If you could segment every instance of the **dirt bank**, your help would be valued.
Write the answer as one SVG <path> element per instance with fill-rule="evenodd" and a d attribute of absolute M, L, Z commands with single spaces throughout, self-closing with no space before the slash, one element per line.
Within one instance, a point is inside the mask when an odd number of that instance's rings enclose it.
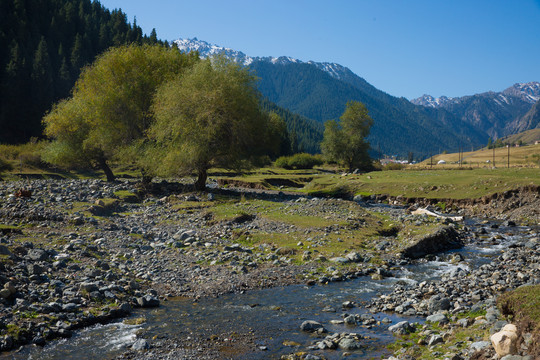
<path fill-rule="evenodd" d="M 374 200 L 406 205 L 429 206 L 439 206 L 440 210 L 448 212 L 459 212 L 464 215 L 474 217 L 490 218 L 502 220 L 509 220 L 523 224 L 534 225 L 540 223 L 540 186 L 531 185 L 490 195 L 475 199 L 422 198 L 408 198 L 400 196 L 394 197 L 386 195 L 374 195 Z"/>

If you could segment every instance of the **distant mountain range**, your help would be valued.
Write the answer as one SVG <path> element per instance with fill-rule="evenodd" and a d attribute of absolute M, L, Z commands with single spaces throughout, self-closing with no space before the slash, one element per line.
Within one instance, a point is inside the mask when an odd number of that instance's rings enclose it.
<path fill-rule="evenodd" d="M 528 83 L 518 83 L 501 92 L 489 92 L 468 96 L 452 98 L 443 96 L 438 98 L 426 95 L 410 101 L 415 104 L 438 109 L 445 109 L 466 122 L 473 125 L 486 133 L 491 137 L 495 139 L 510 135 L 536 127 L 537 123 L 534 125 L 530 118 L 525 116 L 534 104 L 540 100 L 540 82 L 530 82 Z"/>
<path fill-rule="evenodd" d="M 456 151 L 461 147 L 467 150 L 484 146 L 490 136 L 497 138 L 531 125 L 522 120 L 533 104 L 536 97 L 540 96 L 538 83 L 519 84 L 500 93 L 489 93 L 460 98 L 435 98 L 427 96 L 412 101 L 392 96 L 376 88 L 344 66 L 334 63 L 303 61 L 289 57 L 251 57 L 239 51 L 210 44 L 195 38 L 173 41 L 182 52 L 198 51 L 202 58 L 222 53 L 253 69 L 260 79 L 258 85 L 260 91 L 269 101 L 303 117 L 302 125 L 312 121 L 319 123 L 338 118 L 343 113 L 347 100 L 362 101 L 367 107 L 374 123 L 369 140 L 373 149 L 380 149 L 382 153 L 403 156 L 412 151 L 417 158 L 425 157 L 443 150 Z M 323 135 L 319 125 L 310 127 L 305 132 L 312 140 Z"/>
<path fill-rule="evenodd" d="M 531 129 L 540 129 L 540 99 L 532 107 L 520 120 L 517 128 L 517 132 L 522 132 Z"/>

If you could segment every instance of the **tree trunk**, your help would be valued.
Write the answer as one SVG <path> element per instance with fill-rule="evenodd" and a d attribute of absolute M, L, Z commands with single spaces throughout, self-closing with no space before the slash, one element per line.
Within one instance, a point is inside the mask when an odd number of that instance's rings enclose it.
<path fill-rule="evenodd" d="M 145 187 L 151 184 L 152 182 L 153 176 L 149 174 L 148 173 L 148 172 L 143 169 L 141 169 L 142 179 L 142 183 Z"/>
<path fill-rule="evenodd" d="M 104 172 L 106 176 L 108 182 L 111 182 L 115 181 L 115 177 L 112 171 L 108 165 L 106 159 L 103 157 L 102 156 L 99 160 L 99 165 L 100 167 Z"/>
<path fill-rule="evenodd" d="M 347 164 L 349 172 L 350 173 L 352 173 L 354 171 L 353 166 L 354 168 L 353 164 L 354 165 L 353 159 L 349 159 L 348 161 L 347 159 Z"/>
<path fill-rule="evenodd" d="M 195 190 L 200 191 L 205 191 L 206 187 L 207 174 L 207 170 L 205 169 L 199 169 L 198 172 L 198 178 L 194 185 L 195 185 Z"/>

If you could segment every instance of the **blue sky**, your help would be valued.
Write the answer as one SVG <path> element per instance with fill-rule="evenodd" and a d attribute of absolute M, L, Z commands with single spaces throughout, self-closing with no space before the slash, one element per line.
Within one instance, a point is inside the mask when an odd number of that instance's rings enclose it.
<path fill-rule="evenodd" d="M 100 0 L 108 9 L 121 8 L 132 23 L 134 16 L 147 35 L 155 27 L 159 38 L 166 40 L 196 37 L 211 43 L 232 48 L 253 56 L 289 56 L 303 60 L 335 62 L 348 67 L 376 87 L 392 95 L 411 99 L 426 94 L 437 96 L 464 96 L 491 90 L 500 91 L 518 82 L 540 81 L 540 0 L 337 0 L 331 1 L 311 0 Z"/>

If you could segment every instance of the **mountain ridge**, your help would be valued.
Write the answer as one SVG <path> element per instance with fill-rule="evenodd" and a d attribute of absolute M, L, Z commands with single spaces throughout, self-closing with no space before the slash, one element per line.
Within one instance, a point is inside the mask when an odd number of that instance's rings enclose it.
<path fill-rule="evenodd" d="M 427 94 L 425 94 L 420 97 L 410 100 L 413 104 L 429 107 L 443 107 L 448 104 L 458 102 L 462 99 L 469 98 L 475 96 L 499 96 L 503 102 L 507 102 L 506 95 L 517 97 L 532 104 L 540 100 L 540 82 L 534 81 L 524 83 L 516 83 L 502 91 L 498 92 L 494 91 L 489 91 L 471 95 L 466 95 L 458 97 L 453 97 L 441 96 L 437 98 Z"/>
<path fill-rule="evenodd" d="M 344 66 L 333 63 L 319 63 L 312 61 L 305 62 L 285 56 L 279 57 L 251 57 L 241 52 L 228 48 L 218 46 L 196 39 L 180 39 L 173 42 L 182 51 L 198 51 L 202 58 L 221 53 L 249 67 L 259 76 L 258 89 L 270 101 L 292 112 L 321 123 L 331 119 L 339 118 L 343 112 L 347 101 L 354 100 L 363 102 L 368 108 L 370 116 L 375 120 L 368 139 L 376 149 L 381 149 L 384 153 L 402 156 L 406 156 L 409 151 L 419 156 L 428 156 L 439 148 L 457 150 L 463 143 L 470 147 L 477 147 L 487 142 L 487 137 L 477 131 L 473 126 L 463 123 L 445 110 L 429 109 L 410 103 L 407 99 L 394 97 L 376 88 Z"/>
<path fill-rule="evenodd" d="M 173 41 L 180 51 L 187 52 L 194 51 L 198 51 L 201 57 L 205 58 L 217 54 L 223 54 L 241 64 L 248 66 L 257 61 L 264 61 L 283 65 L 291 63 L 305 63 L 314 65 L 321 70 L 326 72 L 336 79 L 341 79 L 343 73 L 352 72 L 347 68 L 337 63 L 325 62 L 316 62 L 311 60 L 306 62 L 301 60 L 286 56 L 272 57 L 273 56 L 255 57 L 250 56 L 240 51 L 206 42 L 195 37 L 191 39 L 178 39 Z"/>
<path fill-rule="evenodd" d="M 348 100 L 362 101 L 368 108 L 370 115 L 375 122 L 368 140 L 377 148 L 388 154 L 406 155 L 410 151 L 425 157 L 439 150 L 457 151 L 459 147 L 474 148 L 486 145 L 488 137 L 497 138 L 520 130 L 527 126 L 521 119 L 530 109 L 535 98 L 540 96 L 540 83 L 518 83 L 499 93 L 493 92 L 453 98 L 447 97 L 436 98 L 426 95 L 425 102 L 415 99 L 411 101 L 393 96 L 375 87 L 346 67 L 336 63 L 308 61 L 303 61 L 286 56 L 276 57 L 251 57 L 242 52 L 219 46 L 195 39 L 179 39 L 173 42 L 182 51 L 198 51 L 202 58 L 221 53 L 253 69 L 259 78 L 259 91 L 272 102 L 292 112 L 321 123 L 339 117 L 343 111 Z"/>
<path fill-rule="evenodd" d="M 490 91 L 478 94 L 452 98 L 443 96 L 436 98 L 429 95 L 424 95 L 419 98 L 410 101 L 414 104 L 436 109 L 444 109 L 450 112 L 464 121 L 477 127 L 488 134 L 492 138 L 496 139 L 526 130 L 530 128 L 528 118 L 524 118 L 525 115 L 536 102 L 540 100 L 540 82 L 533 81 L 526 83 L 517 83 L 500 92 Z"/>

